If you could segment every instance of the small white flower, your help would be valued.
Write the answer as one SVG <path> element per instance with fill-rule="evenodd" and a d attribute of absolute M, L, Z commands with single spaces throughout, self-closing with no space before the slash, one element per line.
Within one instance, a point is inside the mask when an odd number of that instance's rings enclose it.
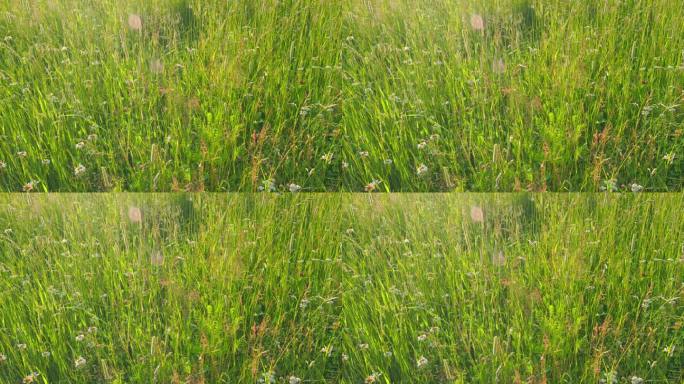
<path fill-rule="evenodd" d="M 271 384 L 275 383 L 276 380 L 274 372 L 268 371 L 263 373 L 261 378 L 258 381 L 258 383 Z"/>
<path fill-rule="evenodd" d="M 608 180 L 604 180 L 602 186 L 599 188 L 603 191 L 611 192 L 615 192 L 618 191 L 617 182 L 617 180 L 613 179 L 606 179 Z"/>
<path fill-rule="evenodd" d="M 8 166 L 7 165 L 4 161 L 0 161 L 0 169 L 4 169 Z"/>
<path fill-rule="evenodd" d="M 427 339 L 427 335 L 426 334 L 422 334 L 417 337 L 417 340 L 421 342 L 426 340 Z"/>
<path fill-rule="evenodd" d="M 386 351 L 385 353 L 384 351 L 384 356 L 387 357 L 392 357 L 393 355 L 394 354 L 390 351 Z"/>
<path fill-rule="evenodd" d="M 262 185 L 258 187 L 259 192 L 260 191 L 275 192 L 276 190 L 276 186 L 274 181 L 270 179 L 265 179 L 263 180 L 262 181 Z"/>
<path fill-rule="evenodd" d="M 84 165 L 80 164 L 77 164 L 79 165 L 75 167 L 74 172 L 75 176 L 79 176 L 86 172 L 86 168 Z"/>
<path fill-rule="evenodd" d="M 50 165 L 51 161 L 50 159 L 44 159 L 41 161 L 43 165 Z"/>
<path fill-rule="evenodd" d="M 81 141 L 80 141 L 75 145 L 76 149 L 80 149 L 79 150 L 84 148 L 85 146 L 85 142 Z"/>
<path fill-rule="evenodd" d="M 428 172 L 428 168 L 425 164 L 421 163 L 416 169 L 416 172 L 418 176 L 420 176 Z"/>
<path fill-rule="evenodd" d="M 420 142 L 417 146 L 418 149 L 421 150 L 425 149 L 427 146 L 428 145 L 426 141 L 425 142 L 424 140 Z"/>
<path fill-rule="evenodd" d="M 42 356 L 46 358 L 51 356 L 51 352 L 47 351 L 45 351 L 41 353 Z"/>
<path fill-rule="evenodd" d="M 93 133 L 91 134 L 89 134 L 87 138 L 88 141 L 93 141 L 97 140 L 97 135 Z"/>
<path fill-rule="evenodd" d="M 296 193 L 300 191 L 301 191 L 302 187 L 296 184 L 292 183 L 289 183 L 287 187 L 291 193 Z"/>
<path fill-rule="evenodd" d="M 321 160 L 326 161 L 324 162 L 328 164 L 332 161 L 333 157 L 333 154 L 334 153 L 331 152 L 327 153 L 322 156 L 321 155 Z"/>
<path fill-rule="evenodd" d="M 96 333 L 97 331 L 97 327 L 93 326 L 92 326 L 88 328 L 87 332 L 91 334 Z"/>
<path fill-rule="evenodd" d="M 17 152 L 17 157 L 22 158 L 28 157 L 27 156 L 27 152 L 25 151 L 21 151 Z"/>
<path fill-rule="evenodd" d="M 0 363 L 7 361 L 7 356 L 4 354 L 0 353 Z"/>
<path fill-rule="evenodd" d="M 345 169 L 349 168 L 349 163 L 348 163 L 345 161 L 343 161 L 341 165 L 343 169 Z"/>
<path fill-rule="evenodd" d="M 301 379 L 295 376 L 291 375 L 288 379 L 289 384 L 299 384 L 301 383 Z"/>
<path fill-rule="evenodd" d="M 638 193 L 643 191 L 644 187 L 636 183 L 632 183 L 630 186 L 631 191 L 635 193 Z"/>
<path fill-rule="evenodd" d="M 636 376 L 632 376 L 630 379 L 630 383 L 633 384 L 643 384 L 644 382 L 645 381 L 641 378 Z"/>
<path fill-rule="evenodd" d="M 393 164 L 393 160 L 389 158 L 387 159 L 385 159 L 384 162 L 385 165 L 391 165 Z"/>
<path fill-rule="evenodd" d="M 672 152 L 667 154 L 662 158 L 669 164 L 667 165 L 671 165 L 673 163 L 676 156 L 674 152 Z"/>
<path fill-rule="evenodd" d="M 27 349 L 27 345 L 24 343 L 20 343 L 16 345 L 17 349 L 21 350 L 25 350 Z"/>
<path fill-rule="evenodd" d="M 346 361 L 345 362 L 349 360 L 349 356 L 347 354 L 343 353 L 341 356 L 342 361 Z"/>
<path fill-rule="evenodd" d="M 667 354 L 668 357 L 672 357 L 674 353 L 675 348 L 674 344 L 663 349 L 663 352 Z"/>
<path fill-rule="evenodd" d="M 332 353 L 333 347 L 331 346 L 325 346 L 319 351 L 327 356 L 328 356 Z"/>
<path fill-rule="evenodd" d="M 74 365 L 76 369 L 83 367 L 87 363 L 86 359 L 81 356 L 80 356 L 74 361 Z"/>
<path fill-rule="evenodd" d="M 367 151 L 361 151 L 358 153 L 361 158 L 368 158 L 369 156 L 369 152 Z"/>
<path fill-rule="evenodd" d="M 424 356 L 420 356 L 417 360 L 417 367 L 420 368 L 428 364 L 428 360 Z"/>
<path fill-rule="evenodd" d="M 358 345 L 359 350 L 368 350 L 369 348 L 369 344 L 365 343 L 362 343 Z"/>
<path fill-rule="evenodd" d="M 84 340 L 85 339 L 85 335 L 84 334 L 80 334 L 75 337 L 76 341 L 80 342 Z"/>

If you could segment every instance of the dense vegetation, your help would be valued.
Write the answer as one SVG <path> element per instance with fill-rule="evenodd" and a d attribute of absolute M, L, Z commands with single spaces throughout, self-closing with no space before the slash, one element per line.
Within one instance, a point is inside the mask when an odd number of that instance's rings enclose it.
<path fill-rule="evenodd" d="M 261 0 L 217 1 L 195 0 L 8 0 L 0 4 L 0 188 L 5 191 L 38 190 L 61 191 L 251 191 L 261 189 L 320 191 L 515 191 L 596 191 L 603 189 L 681 190 L 684 185 L 684 9 L 678 1 L 436 0 Z"/>
<path fill-rule="evenodd" d="M 684 304 L 684 224 L 681 219 L 684 197 L 672 195 L 252 195 L 27 195 L 0 195 L 0 382 L 71 383 L 398 383 L 630 383 L 663 382 L 680 383 L 684 377 Z"/>

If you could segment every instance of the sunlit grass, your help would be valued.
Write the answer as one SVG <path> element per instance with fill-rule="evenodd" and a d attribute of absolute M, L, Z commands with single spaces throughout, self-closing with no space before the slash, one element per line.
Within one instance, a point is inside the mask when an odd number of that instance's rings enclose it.
<path fill-rule="evenodd" d="M 288 383 L 432 382 L 439 383 L 598 383 L 681 382 L 683 354 L 684 225 L 681 220 L 684 198 L 676 195 L 289 195 L 15 195 L 0 197 L 0 382 L 16 383 L 35 372 L 37 383 L 210 383 L 267 382 Z"/>
<path fill-rule="evenodd" d="M 307 191 L 362 191 L 372 183 L 376 191 L 439 191 L 586 190 L 613 189 L 680 190 L 684 184 L 683 88 L 684 80 L 684 10 L 676 1 L 423 0 L 328 1 L 306 0 L 203 1 L 198 0 L 8 1 L 0 5 L 0 187 L 6 191 L 35 190 L 68 191 L 254 191 L 266 185 L 286 191 L 292 183 Z"/>

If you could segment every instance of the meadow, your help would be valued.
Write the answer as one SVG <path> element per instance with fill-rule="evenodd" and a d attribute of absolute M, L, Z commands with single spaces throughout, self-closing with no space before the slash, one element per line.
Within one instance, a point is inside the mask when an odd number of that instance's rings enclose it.
<path fill-rule="evenodd" d="M 588 191 L 615 190 L 680 191 L 684 184 L 684 9 L 677 0 L 564 1 L 556 0 L 263 0 L 217 1 L 195 0 L 7 0 L 0 3 L 0 189 L 4 191 L 232 191 L 281 190 L 324 191 Z"/>
<path fill-rule="evenodd" d="M 681 383 L 684 378 L 684 250 L 683 195 L 633 194 L 426 194 L 416 195 L 286 194 L 4 194 L 0 201 L 0 383 L 364 383 Z"/>

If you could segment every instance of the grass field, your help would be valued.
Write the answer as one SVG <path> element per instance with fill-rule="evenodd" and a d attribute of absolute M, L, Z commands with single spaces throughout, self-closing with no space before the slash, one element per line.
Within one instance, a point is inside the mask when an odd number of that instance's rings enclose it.
<path fill-rule="evenodd" d="M 682 195 L 587 194 L 575 195 L 338 195 L 329 194 L 27 195 L 0 195 L 0 383 L 50 383 L 496 383 L 681 383 L 684 378 L 684 232 Z"/>
<path fill-rule="evenodd" d="M 684 10 L 678 0 L 571 1 L 549 0 L 255 0 L 223 1 L 189 0 L 7 0 L 0 3 L 0 188 L 5 191 L 250 191 L 264 189 L 319 191 L 525 191 L 596 191 L 603 189 L 681 190 L 684 186 Z"/>

